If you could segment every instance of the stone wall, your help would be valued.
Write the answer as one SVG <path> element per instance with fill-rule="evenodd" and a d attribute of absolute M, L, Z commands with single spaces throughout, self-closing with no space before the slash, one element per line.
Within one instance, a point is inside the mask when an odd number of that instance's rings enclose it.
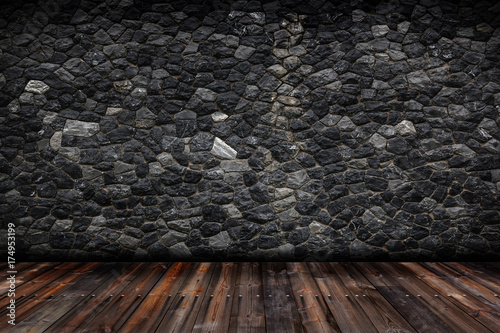
<path fill-rule="evenodd" d="M 13 220 L 17 225 L 17 256 L 26 260 L 479 260 L 500 258 L 500 141 L 499 119 L 500 96 L 500 6 L 494 1 L 462 1 L 458 4 L 438 0 L 342 1 L 135 1 L 129 0 L 89 1 L 2 2 L 0 13 L 0 212 L 3 230 Z"/>

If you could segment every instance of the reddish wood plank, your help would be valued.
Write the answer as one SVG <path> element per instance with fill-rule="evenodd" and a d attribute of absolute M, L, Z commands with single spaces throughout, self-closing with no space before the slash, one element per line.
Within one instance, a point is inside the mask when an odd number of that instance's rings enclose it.
<path fill-rule="evenodd" d="M 368 263 L 356 263 L 355 265 L 361 272 L 394 307 L 418 332 L 429 332 L 433 331 L 442 332 L 453 332 L 453 330 L 439 317 L 426 307 L 424 303 L 406 289 L 398 284 L 390 275 L 372 268 Z"/>
<path fill-rule="evenodd" d="M 92 333 L 97 332 L 103 333 L 112 332 L 116 332 L 128 319 L 149 293 L 162 276 L 167 272 L 168 264 L 158 263 L 148 263 L 146 268 L 140 272 L 140 273 L 127 287 L 128 294 L 123 297 L 114 297 L 109 301 L 107 305 L 81 332 L 88 332 Z"/>
<path fill-rule="evenodd" d="M 355 298 L 363 308 L 365 312 L 369 315 L 370 320 L 379 332 L 416 332 L 414 329 L 401 315 L 359 271 L 349 263 L 329 263 L 353 295 L 362 295 Z"/>
<path fill-rule="evenodd" d="M 293 291 L 289 280 L 285 263 L 263 263 L 263 279 L 264 295 L 260 295 L 260 298 L 270 294 L 274 297 L 264 297 L 266 324 L 266 331 L 276 333 L 303 332 L 303 328 L 299 316 L 297 305 L 293 296 Z"/>
<path fill-rule="evenodd" d="M 99 285 L 114 277 L 108 273 L 112 270 L 116 270 L 117 274 L 122 274 L 130 264 L 118 263 L 105 263 L 89 274 L 85 278 L 78 281 L 66 290 L 67 294 L 66 296 L 60 294 L 47 303 L 35 312 L 31 314 L 15 327 L 21 332 L 25 331 L 34 332 L 42 332 L 48 328 L 54 323 L 82 301 L 84 297 L 91 297 L 90 295 Z"/>
<path fill-rule="evenodd" d="M 496 331 L 500 325 L 500 313 L 485 305 L 474 297 L 463 297 L 463 291 L 442 277 L 434 273 L 421 265 L 417 263 L 400 263 L 410 271 L 408 274 L 413 274 L 450 300 L 456 305 L 464 310 L 468 315 L 473 317 L 491 330 Z"/>
<path fill-rule="evenodd" d="M 293 296 L 298 307 L 299 314 L 306 332 L 341 332 L 333 316 L 330 312 L 322 297 L 316 297 L 320 293 L 305 263 L 287 263 L 286 265 L 293 292 Z"/>
<path fill-rule="evenodd" d="M 19 286 L 16 285 L 16 303 L 19 308 L 22 304 L 26 301 L 32 298 L 35 293 L 40 289 L 55 280 L 57 280 L 63 275 L 79 266 L 83 265 L 80 263 L 65 263 L 54 267 L 47 271 Z M 0 314 L 3 315 L 6 306 L 10 300 L 5 293 L 0 301 Z"/>
<path fill-rule="evenodd" d="M 68 271 L 63 271 L 66 273 L 55 280 L 42 281 L 43 287 L 36 290 L 34 294 L 27 296 L 25 301 L 16 310 L 16 321 L 19 323 L 23 322 L 31 314 L 46 306 L 47 304 L 51 303 L 54 298 L 64 293 L 76 283 L 86 277 L 91 272 L 104 264 L 101 263 L 89 263 L 77 267 Z"/>
<path fill-rule="evenodd" d="M 15 281 L 16 289 L 18 289 L 24 284 L 28 282 L 47 271 L 59 265 L 60 263 L 43 262 L 45 263 L 22 263 L 27 266 L 23 268 L 19 267 L 16 268 L 17 273 L 14 273 L 15 277 Z M 3 299 L 5 293 L 9 288 L 10 283 L 8 280 L 4 280 L 0 282 L 0 296 L 1 294 Z M 12 275 L 6 272 L 11 270 L 5 270 L 4 272 L 6 276 Z"/>
<path fill-rule="evenodd" d="M 362 308 L 355 299 L 357 295 L 352 295 L 348 289 L 344 285 L 331 266 L 326 263 L 311 262 L 308 266 L 320 290 L 321 295 L 329 308 L 342 332 L 350 331 L 353 327 L 357 327 L 360 332 L 377 332 L 377 331 Z"/>
<path fill-rule="evenodd" d="M 452 328 L 454 332 L 470 333 L 468 332 L 486 333 L 491 332 L 480 323 L 469 316 L 449 300 L 447 299 L 446 295 L 441 295 L 435 290 L 411 274 L 402 266 L 395 263 L 378 263 L 369 265 L 375 269 L 390 274 L 391 278 L 397 281 L 403 287 L 414 295 L 420 295 L 419 299 L 432 311 L 443 320 L 446 324 Z"/>
<path fill-rule="evenodd" d="M 254 333 L 265 332 L 265 321 L 263 297 L 255 297 L 263 294 L 262 281 L 262 271 L 260 263 L 252 263 L 247 262 L 238 264 L 238 269 L 237 278 L 232 305 L 229 332 L 250 332 Z"/>
<path fill-rule="evenodd" d="M 143 300 L 130 317 L 119 330 L 119 332 L 154 332 L 161 321 L 164 313 L 167 311 L 172 302 L 173 297 L 182 285 L 184 281 L 191 273 L 193 264 L 189 263 L 175 263 L 160 280 L 159 282 Z"/>
<path fill-rule="evenodd" d="M 205 333 L 212 332 L 227 332 L 230 320 L 232 300 L 234 293 L 237 269 L 238 264 L 232 263 L 217 263 L 214 274 L 208 287 L 192 331 L 197 333 L 201 332 Z"/>

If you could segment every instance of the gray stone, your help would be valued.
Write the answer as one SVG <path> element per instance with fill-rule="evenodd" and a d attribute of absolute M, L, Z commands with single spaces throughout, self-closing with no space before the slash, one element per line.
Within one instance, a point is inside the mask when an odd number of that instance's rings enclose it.
<path fill-rule="evenodd" d="M 153 163 L 149 163 L 149 175 L 153 177 L 156 177 L 161 175 L 164 171 L 164 170 L 160 162 L 151 162 Z"/>
<path fill-rule="evenodd" d="M 470 112 L 462 105 L 450 104 L 448 107 L 448 114 L 452 117 L 458 120 L 463 120 L 467 119 L 470 115 Z"/>
<path fill-rule="evenodd" d="M 390 29 L 389 28 L 387 25 L 375 25 L 371 27 L 371 30 L 374 37 L 377 38 L 386 36 Z"/>
<path fill-rule="evenodd" d="M 469 159 L 475 157 L 476 155 L 476 153 L 474 151 L 464 144 L 454 144 L 452 147 L 454 153 L 461 156 L 465 157 Z"/>
<path fill-rule="evenodd" d="M 80 158 L 80 149 L 76 147 L 60 147 L 58 151 L 61 155 L 73 161 L 78 162 Z"/>
<path fill-rule="evenodd" d="M 237 154 L 237 151 L 232 148 L 228 145 L 222 140 L 220 138 L 216 137 L 214 141 L 214 143 L 211 152 L 213 155 L 223 159 L 235 159 Z"/>
<path fill-rule="evenodd" d="M 53 150 L 57 151 L 61 148 L 62 138 L 62 134 L 64 134 L 60 131 L 56 131 L 52 136 L 50 140 L 50 145 Z"/>
<path fill-rule="evenodd" d="M 162 166 L 169 166 L 174 164 L 175 162 L 175 161 L 170 153 L 169 153 L 164 152 L 156 156 L 157 160 L 161 163 Z"/>
<path fill-rule="evenodd" d="M 242 45 L 240 45 L 235 52 L 234 57 L 239 60 L 247 60 L 255 52 L 255 48 Z"/>
<path fill-rule="evenodd" d="M 333 69 L 329 68 L 330 69 L 325 69 L 311 75 L 310 75 L 308 79 L 309 79 L 313 82 L 318 85 L 325 85 L 330 83 L 336 80 L 338 76 L 336 72 Z"/>
<path fill-rule="evenodd" d="M 213 121 L 216 122 L 221 122 L 227 119 L 229 116 L 221 112 L 217 111 L 211 115 Z"/>
<path fill-rule="evenodd" d="M 352 122 L 350 118 L 346 116 L 344 116 L 337 124 L 337 128 L 342 131 L 352 131 L 356 129 L 356 125 Z"/>
<path fill-rule="evenodd" d="M 170 229 L 178 231 L 184 233 L 189 233 L 191 230 L 191 225 L 189 221 L 187 220 L 174 220 L 176 221 L 171 221 L 167 222 L 167 225 Z"/>
<path fill-rule="evenodd" d="M 161 238 L 162 243 L 166 246 L 168 247 L 173 246 L 173 245 L 183 241 L 187 238 L 187 234 L 171 230 Z"/>
<path fill-rule="evenodd" d="M 123 234 L 118 238 L 117 242 L 124 247 L 131 249 L 136 249 L 140 242 L 140 240 L 130 236 Z"/>
<path fill-rule="evenodd" d="M 113 199 L 121 199 L 129 197 L 132 194 L 131 189 L 129 185 L 113 184 L 109 185 L 108 184 L 108 189 Z"/>
<path fill-rule="evenodd" d="M 363 19 L 368 15 L 364 11 L 360 9 L 357 9 L 352 11 L 352 21 L 355 22 L 359 22 L 363 21 Z"/>
<path fill-rule="evenodd" d="M 424 89 L 425 87 L 431 83 L 431 81 L 425 72 L 421 71 L 417 71 L 406 75 L 409 86 L 411 89 L 420 90 Z"/>
<path fill-rule="evenodd" d="M 211 248 L 218 249 L 223 249 L 227 247 L 230 243 L 230 238 L 226 230 L 214 236 L 208 238 L 209 240 L 209 245 Z"/>
<path fill-rule="evenodd" d="M 305 170 L 299 170 L 288 175 L 287 186 L 288 187 L 293 189 L 297 189 L 301 187 L 306 183 L 308 182 L 310 178 Z"/>
<path fill-rule="evenodd" d="M 90 137 L 94 135 L 99 132 L 100 128 L 98 123 L 80 121 L 76 120 L 67 120 L 65 126 L 63 130 L 63 134 L 76 136 L 83 137 Z"/>
<path fill-rule="evenodd" d="M 185 243 L 181 242 L 169 247 L 169 251 L 172 258 L 181 259 L 188 259 L 192 257 L 192 255 L 189 249 Z"/>
<path fill-rule="evenodd" d="M 53 225 L 51 230 L 55 232 L 66 232 L 71 231 L 73 225 L 73 221 L 71 220 L 57 220 Z"/>

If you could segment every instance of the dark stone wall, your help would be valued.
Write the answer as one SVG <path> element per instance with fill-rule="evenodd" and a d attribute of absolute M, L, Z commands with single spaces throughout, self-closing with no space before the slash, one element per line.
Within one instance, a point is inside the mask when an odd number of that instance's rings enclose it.
<path fill-rule="evenodd" d="M 16 223 L 16 257 L 26 260 L 487 260 L 500 258 L 500 200 L 500 118 L 500 6 L 494 1 L 439 1 L 435 0 L 353 1 L 148 1 L 114 0 L 105 1 L 73 1 L 3 2 L 0 9 L 0 212 L 3 230 L 9 221 Z"/>

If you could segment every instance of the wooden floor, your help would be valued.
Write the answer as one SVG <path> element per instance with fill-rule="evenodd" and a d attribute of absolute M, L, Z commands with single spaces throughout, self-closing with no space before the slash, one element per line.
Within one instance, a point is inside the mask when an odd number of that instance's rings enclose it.
<path fill-rule="evenodd" d="M 16 324 L 14 328 L 6 323 L 9 286 L 4 278 L 0 283 L 1 323 L 0 332 L 242 332 L 463 332 L 469 333 L 500 332 L 500 263 L 308 263 L 17 263 L 16 298 Z M 0 268 L 5 274 L 7 270 L 4 264 Z"/>

